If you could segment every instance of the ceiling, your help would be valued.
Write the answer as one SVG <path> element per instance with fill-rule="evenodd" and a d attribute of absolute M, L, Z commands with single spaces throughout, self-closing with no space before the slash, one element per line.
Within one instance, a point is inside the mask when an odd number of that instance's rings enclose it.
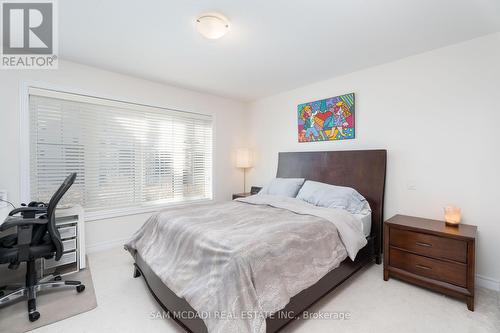
<path fill-rule="evenodd" d="M 147 79 L 245 101 L 253 100 L 347 73 L 480 36 L 500 30 L 500 0 L 257 0 L 150 0 L 146 1 L 128 0 L 59 0 L 60 58 Z M 220 40 L 206 40 L 195 31 L 194 22 L 197 15 L 208 11 L 218 11 L 228 17 L 231 23 L 231 31 Z"/>

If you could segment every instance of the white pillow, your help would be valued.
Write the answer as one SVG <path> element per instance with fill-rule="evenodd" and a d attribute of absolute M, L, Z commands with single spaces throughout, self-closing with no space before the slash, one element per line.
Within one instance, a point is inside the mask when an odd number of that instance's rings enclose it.
<path fill-rule="evenodd" d="M 304 178 L 275 178 L 267 185 L 262 188 L 259 192 L 259 194 L 277 195 L 290 197 L 295 198 L 305 180 Z"/>
<path fill-rule="evenodd" d="M 366 214 L 371 212 L 369 204 L 365 198 L 354 189 L 349 187 L 338 186 L 307 180 L 298 193 L 297 198 L 317 206 L 333 208 L 338 208 L 346 210 L 353 214 Z"/>

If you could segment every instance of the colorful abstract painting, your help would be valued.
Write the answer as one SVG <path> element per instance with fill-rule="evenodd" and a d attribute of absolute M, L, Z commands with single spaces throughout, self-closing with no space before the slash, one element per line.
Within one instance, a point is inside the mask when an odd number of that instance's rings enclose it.
<path fill-rule="evenodd" d="M 298 142 L 327 141 L 353 139 L 355 136 L 355 102 L 354 93 L 351 93 L 316 101 L 300 104 L 297 109 L 298 119 Z"/>

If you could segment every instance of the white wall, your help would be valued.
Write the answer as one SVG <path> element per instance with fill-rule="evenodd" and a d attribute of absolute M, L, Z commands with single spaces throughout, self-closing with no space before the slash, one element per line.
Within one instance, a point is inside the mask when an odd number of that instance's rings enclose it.
<path fill-rule="evenodd" d="M 388 164 L 386 188 L 385 218 L 399 213 L 439 219 L 443 219 L 443 206 L 450 203 L 457 205 L 463 209 L 463 223 L 478 225 L 479 236 L 477 246 L 477 274 L 496 280 L 497 289 L 500 278 L 500 249 L 498 245 L 500 237 L 499 191 L 500 187 L 500 140 L 499 136 L 500 116 L 500 33 L 477 39 L 317 83 L 257 101 L 250 105 L 249 124 L 249 143 L 255 149 L 256 165 L 249 173 L 249 184 L 262 185 L 276 174 L 277 153 L 281 151 L 336 150 L 382 148 L 388 149 Z M 298 143 L 296 109 L 298 104 L 351 92 L 356 93 L 356 139 L 342 142 Z M 481 280 L 484 285 L 489 280 Z"/>
<path fill-rule="evenodd" d="M 20 86 L 22 81 L 37 81 L 74 90 L 81 90 L 97 96 L 103 96 L 162 107 L 169 107 L 177 109 L 215 115 L 215 124 L 216 128 L 214 166 L 215 173 L 214 190 L 216 200 L 229 200 L 232 193 L 241 192 L 242 172 L 234 167 L 233 159 L 234 149 L 242 145 L 244 127 L 243 120 L 244 104 L 227 99 L 151 82 L 70 62 L 60 61 L 59 70 L 44 70 L 28 71 L 18 70 L 0 71 L 0 189 L 6 189 L 10 200 L 19 205 L 20 195 L 19 119 L 20 109 Z M 95 221 L 86 222 L 86 240 L 90 250 L 112 244 L 119 245 L 143 224 L 149 214 L 142 214 Z"/>
<path fill-rule="evenodd" d="M 60 61 L 60 69 L 56 71 L 0 71 L 0 189 L 7 189 L 10 200 L 19 203 L 20 160 L 19 155 L 19 91 L 21 81 L 38 81 L 107 96 L 112 96 L 146 104 L 214 114 L 216 118 L 215 191 L 216 200 L 228 200 L 232 193 L 241 191 L 242 173 L 233 166 L 233 149 L 246 144 L 244 134 L 256 153 L 256 166 L 250 171 L 248 184 L 262 185 L 275 175 L 278 151 L 329 150 L 383 148 L 388 149 L 388 165 L 385 216 L 401 213 L 441 219 L 443 205 L 453 203 L 463 208 L 463 222 L 478 225 L 479 231 L 477 258 L 477 272 L 496 281 L 500 280 L 499 250 L 497 244 L 500 233 L 500 219 L 496 211 L 500 181 L 500 165 L 498 129 L 500 122 L 500 104 L 497 97 L 500 85 L 500 33 L 485 37 L 314 84 L 254 102 L 250 106 L 250 112 L 244 116 L 246 105 L 230 100 L 147 81 L 69 62 Z M 298 144 L 296 134 L 296 106 L 300 103 L 349 92 L 356 92 L 356 139 L 342 142 L 310 143 Z M 120 244 L 146 220 L 148 213 L 86 223 L 87 243 L 91 250 L 111 243 Z M 416 190 L 409 190 L 408 186 L 415 186 Z"/>

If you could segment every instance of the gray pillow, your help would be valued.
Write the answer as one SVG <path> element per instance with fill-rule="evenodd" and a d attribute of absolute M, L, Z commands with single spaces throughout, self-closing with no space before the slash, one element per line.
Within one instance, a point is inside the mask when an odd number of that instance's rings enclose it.
<path fill-rule="evenodd" d="M 307 180 L 298 193 L 297 198 L 317 206 L 322 207 L 338 208 L 346 210 L 353 214 L 366 214 L 371 212 L 369 204 L 365 198 L 354 189 L 349 187 L 338 186 Z"/>
<path fill-rule="evenodd" d="M 304 178 L 275 178 L 267 185 L 262 188 L 259 194 L 264 194 L 286 196 L 295 198 L 305 180 Z"/>

